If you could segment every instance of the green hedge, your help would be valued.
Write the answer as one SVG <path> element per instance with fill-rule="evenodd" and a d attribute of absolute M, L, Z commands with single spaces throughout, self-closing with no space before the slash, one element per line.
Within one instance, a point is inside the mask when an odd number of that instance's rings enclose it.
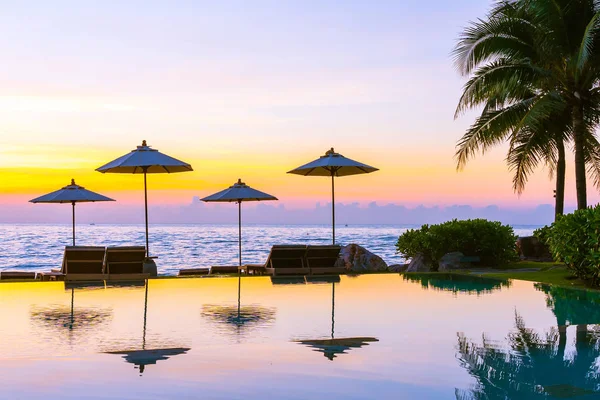
<path fill-rule="evenodd" d="M 578 210 L 573 213 L 562 216 L 550 226 L 538 230 L 534 234 L 548 246 L 555 260 L 562 262 L 578 277 L 596 286 L 600 285 L 600 204 L 592 208 Z"/>
<path fill-rule="evenodd" d="M 483 219 L 474 219 L 472 220 L 455 220 L 435 225 L 424 225 L 419 229 L 411 229 L 400 236 L 396 244 L 397 252 L 411 258 L 421 253 L 433 269 L 437 269 L 438 263 L 442 256 L 451 252 L 461 252 L 466 256 L 479 256 L 481 265 L 496 266 L 514 261 L 518 258 L 515 245 L 517 237 L 511 227 L 500 223 Z"/>

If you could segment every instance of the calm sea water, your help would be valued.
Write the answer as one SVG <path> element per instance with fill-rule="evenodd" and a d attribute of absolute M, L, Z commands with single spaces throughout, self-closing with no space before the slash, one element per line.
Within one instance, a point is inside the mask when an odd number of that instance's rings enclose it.
<path fill-rule="evenodd" d="M 228 399 L 394 399 L 516 400 L 531 399 L 598 399 L 600 395 L 600 294 L 554 287 L 529 282 L 482 279 L 474 277 L 388 274 L 351 277 L 291 284 L 266 277 L 165 279 L 123 287 L 109 286 L 85 287 L 56 282 L 0 284 L 0 399 Z"/>
<path fill-rule="evenodd" d="M 238 225 L 198 225 L 150 225 L 150 253 L 159 257 L 157 261 L 160 274 L 175 275 L 179 269 L 220 265 L 238 265 Z M 28 224 L 16 225 L 0 224 L 0 270 L 19 270 L 42 271 L 60 267 L 64 246 L 71 244 L 71 225 L 38 225 Z M 326 225 L 248 225 L 243 227 L 243 263 L 261 263 L 265 261 L 272 244 L 329 244 L 331 239 L 331 227 Z M 395 243 L 401 233 L 415 226 L 399 225 L 358 225 L 336 227 L 336 239 L 339 244 L 357 243 L 380 256 L 389 264 L 402 263 L 404 259 L 395 252 Z M 128 245 L 145 245 L 144 225 L 77 225 L 77 245 L 98 245 L 105 246 Z M 515 226 L 515 233 L 521 236 L 530 235 L 536 226 Z"/>

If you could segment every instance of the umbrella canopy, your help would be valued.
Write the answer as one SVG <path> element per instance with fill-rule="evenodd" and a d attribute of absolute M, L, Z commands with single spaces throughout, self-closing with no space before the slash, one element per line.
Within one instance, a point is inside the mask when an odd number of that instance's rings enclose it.
<path fill-rule="evenodd" d="M 96 171 L 103 173 L 144 174 L 145 213 L 146 237 L 146 246 L 147 256 L 149 256 L 148 243 L 148 212 L 147 189 L 147 182 L 146 175 L 156 173 L 173 173 L 193 171 L 191 165 L 162 153 L 148 146 L 144 139 L 142 145 L 133 150 L 129 153 L 122 156 L 96 169 Z"/>
<path fill-rule="evenodd" d="M 91 202 L 114 201 L 115 200 L 94 192 L 88 190 L 83 187 L 76 184 L 74 179 L 72 179 L 71 184 L 64 187 L 59 190 L 50 193 L 31 200 L 29 201 L 32 203 L 56 203 L 60 204 L 67 203 L 71 203 L 72 207 L 73 242 L 73 246 L 75 246 L 75 204 L 81 202 Z"/>
<path fill-rule="evenodd" d="M 259 201 L 278 200 L 276 197 L 252 188 L 240 180 L 242 179 L 238 179 L 238 182 L 226 189 L 202 199 L 202 201 L 209 202 L 231 202 L 254 201 Z"/>
<path fill-rule="evenodd" d="M 369 173 L 378 171 L 378 169 L 348 158 L 336 152 L 331 148 L 324 155 L 313 161 L 288 172 L 288 173 L 306 176 L 334 176 L 338 177 Z"/>
<path fill-rule="evenodd" d="M 238 182 L 224 190 L 204 198 L 200 200 L 207 202 L 234 202 L 238 203 L 238 231 L 239 235 L 238 239 L 239 249 L 239 266 L 242 265 L 241 230 L 241 203 L 245 201 L 261 201 L 278 200 L 276 197 L 252 188 L 247 185 L 238 178 Z"/>
<path fill-rule="evenodd" d="M 378 169 L 345 157 L 338 153 L 336 153 L 332 147 L 324 155 L 313 161 L 288 172 L 288 173 L 306 176 L 331 176 L 332 180 L 332 216 L 333 244 L 335 244 L 335 189 L 334 178 L 338 177 L 376 172 Z"/>
<path fill-rule="evenodd" d="M 74 179 L 72 179 L 70 184 L 58 190 L 31 200 L 29 201 L 32 203 L 60 203 L 87 202 L 116 201 L 110 198 L 86 189 L 82 186 L 76 184 Z"/>
<path fill-rule="evenodd" d="M 191 165 L 162 153 L 156 149 L 154 149 L 147 145 L 146 140 L 142 140 L 142 145 L 128 153 L 96 169 L 97 172 L 108 173 L 142 174 L 163 173 L 172 173 L 192 171 Z"/>

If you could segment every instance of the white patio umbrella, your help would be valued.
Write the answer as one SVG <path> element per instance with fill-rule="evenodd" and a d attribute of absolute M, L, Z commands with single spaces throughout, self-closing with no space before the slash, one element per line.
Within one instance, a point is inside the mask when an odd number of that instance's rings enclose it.
<path fill-rule="evenodd" d="M 259 201 L 278 200 L 276 197 L 254 189 L 250 187 L 238 179 L 238 182 L 224 190 L 202 199 L 201 200 L 205 202 L 236 202 L 238 205 L 238 220 L 239 242 L 239 266 L 242 266 L 241 225 L 241 203 L 245 201 Z"/>
<path fill-rule="evenodd" d="M 335 152 L 333 147 L 321 157 L 309 163 L 288 172 L 288 173 L 306 176 L 331 176 L 332 188 L 332 216 L 333 244 L 335 244 L 335 193 L 334 178 L 359 174 L 364 174 L 378 171 L 378 169 L 345 157 L 340 154 Z"/>
<path fill-rule="evenodd" d="M 164 154 L 155 149 L 150 148 L 143 139 L 142 145 L 128 153 L 96 169 L 96 171 L 103 173 L 144 174 L 145 216 L 146 242 L 146 254 L 149 258 L 148 233 L 148 210 L 147 187 L 147 174 L 162 173 L 172 173 L 193 171 L 191 165 Z"/>
<path fill-rule="evenodd" d="M 88 190 L 83 187 L 76 184 L 73 178 L 70 185 L 66 186 L 61 189 L 31 200 L 29 201 L 32 203 L 59 203 L 57 204 L 71 203 L 72 207 L 72 236 L 73 246 L 75 246 L 75 207 L 76 203 L 87 202 L 116 201 L 115 200 Z"/>

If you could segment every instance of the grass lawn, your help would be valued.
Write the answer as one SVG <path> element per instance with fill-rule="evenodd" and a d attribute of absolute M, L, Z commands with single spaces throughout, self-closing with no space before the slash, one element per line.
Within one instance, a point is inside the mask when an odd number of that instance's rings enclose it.
<path fill-rule="evenodd" d="M 512 263 L 508 265 L 487 270 L 484 272 L 479 273 L 479 275 L 492 278 L 515 279 L 545 283 L 567 287 L 590 288 L 585 282 L 575 277 L 566 267 L 559 264 L 546 262 L 535 262 L 521 261 L 523 262 Z"/>

